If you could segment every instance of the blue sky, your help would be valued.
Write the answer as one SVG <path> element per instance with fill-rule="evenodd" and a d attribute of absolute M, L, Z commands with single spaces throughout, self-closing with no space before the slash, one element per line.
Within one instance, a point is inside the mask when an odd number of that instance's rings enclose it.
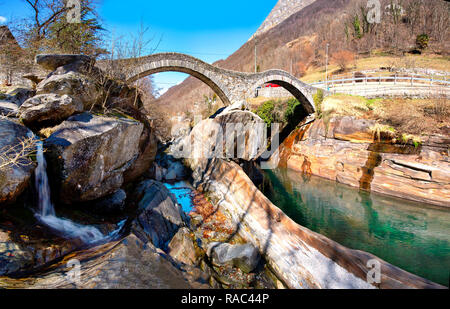
<path fill-rule="evenodd" d="M 161 39 L 157 52 L 170 51 L 188 53 L 205 61 L 211 63 L 220 59 L 224 59 L 245 43 L 261 24 L 276 4 L 277 0 L 195 0 L 191 1 L 183 0 L 99 0 L 98 10 L 105 26 L 111 36 L 128 38 L 140 28 L 141 22 L 150 29 L 148 33 L 148 38 L 155 37 L 155 43 Z M 30 16 L 31 12 L 24 0 L 0 0 L 0 23 L 10 20 Z M 187 76 L 180 73 L 161 73 L 155 75 L 155 81 L 160 88 L 166 89 L 182 81 Z"/>

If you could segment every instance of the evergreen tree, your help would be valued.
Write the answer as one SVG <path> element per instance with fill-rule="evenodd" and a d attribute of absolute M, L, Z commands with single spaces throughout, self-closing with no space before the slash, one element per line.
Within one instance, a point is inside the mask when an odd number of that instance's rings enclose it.
<path fill-rule="evenodd" d="M 93 3 L 89 0 L 80 0 L 81 6 L 80 18 L 81 16 L 80 23 L 69 23 L 66 14 L 68 13 L 62 15 L 49 26 L 47 38 L 48 44 L 50 47 L 61 52 L 68 53 L 77 53 L 97 56 L 107 53 L 102 47 L 103 41 L 101 36 L 105 30 L 101 25 Z"/>
<path fill-rule="evenodd" d="M 39 53 L 77 53 L 89 55 L 97 56 L 107 53 L 103 47 L 103 41 L 102 36 L 105 31 L 101 25 L 100 20 L 96 11 L 94 0 L 80 0 L 80 22 L 69 22 L 67 16 L 73 8 L 67 5 L 67 0 L 26 0 L 34 12 L 33 18 L 26 21 L 23 27 L 23 45 L 28 50 L 31 55 Z"/>

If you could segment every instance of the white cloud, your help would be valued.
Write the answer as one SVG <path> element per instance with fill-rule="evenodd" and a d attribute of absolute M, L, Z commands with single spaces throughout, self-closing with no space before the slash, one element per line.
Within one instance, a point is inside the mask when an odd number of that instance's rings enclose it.
<path fill-rule="evenodd" d="M 7 22 L 7 18 L 3 16 L 0 16 L 0 24 L 3 24 Z"/>

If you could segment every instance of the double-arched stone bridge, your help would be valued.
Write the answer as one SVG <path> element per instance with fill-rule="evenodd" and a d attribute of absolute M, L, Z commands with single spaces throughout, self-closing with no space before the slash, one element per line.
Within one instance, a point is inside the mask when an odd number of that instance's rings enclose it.
<path fill-rule="evenodd" d="M 312 97 L 317 89 L 302 82 L 287 72 L 280 70 L 270 70 L 259 73 L 246 73 L 228 70 L 216 67 L 191 56 L 178 53 L 159 53 L 135 59 L 125 59 L 117 60 L 117 64 L 122 66 L 126 65 L 127 69 L 125 75 L 126 81 L 133 82 L 152 74 L 171 71 L 186 73 L 199 79 L 209 86 L 220 98 L 227 105 L 249 98 L 254 96 L 257 88 L 267 83 L 272 83 L 283 87 L 302 103 L 305 110 L 309 113 L 314 113 L 314 106 Z"/>

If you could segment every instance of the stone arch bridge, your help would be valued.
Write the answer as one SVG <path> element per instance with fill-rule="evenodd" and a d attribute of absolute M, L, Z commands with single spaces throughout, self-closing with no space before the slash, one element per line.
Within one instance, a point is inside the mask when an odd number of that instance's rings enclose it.
<path fill-rule="evenodd" d="M 135 59 L 125 59 L 115 60 L 115 65 L 128 68 L 125 71 L 125 77 L 127 81 L 133 82 L 152 74 L 171 71 L 186 73 L 199 79 L 209 86 L 220 98 L 227 105 L 255 96 L 256 88 L 267 83 L 272 83 L 283 87 L 287 90 L 297 99 L 304 104 L 302 105 L 309 114 L 315 111 L 312 97 L 317 89 L 302 82 L 288 73 L 282 70 L 270 70 L 259 73 L 247 73 L 228 70 L 216 67 L 191 56 L 178 53 L 159 53 Z"/>

